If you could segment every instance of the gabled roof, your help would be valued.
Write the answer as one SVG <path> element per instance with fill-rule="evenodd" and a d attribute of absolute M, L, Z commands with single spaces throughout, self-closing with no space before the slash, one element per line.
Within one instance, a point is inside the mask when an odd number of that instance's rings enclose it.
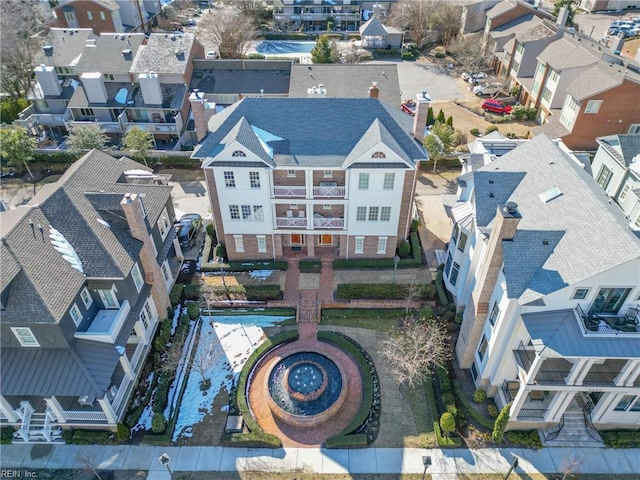
<path fill-rule="evenodd" d="M 381 143 L 405 160 L 409 169 L 413 166 L 411 162 L 408 162 L 404 159 L 402 150 L 394 138 L 379 120 L 375 119 L 365 133 L 346 158 L 342 167 L 346 168 L 350 166 L 369 150 Z M 371 164 L 371 159 L 367 159 L 367 163 Z"/>
<path fill-rule="evenodd" d="M 116 10 L 120 8 L 116 0 L 66 0 L 64 3 L 57 6 L 54 8 L 62 8 L 64 7 L 80 1 L 89 1 L 110 10 Z"/>
<path fill-rule="evenodd" d="M 271 166 L 275 165 L 272 158 L 265 149 L 270 149 L 267 143 L 261 140 L 259 136 L 246 119 L 244 116 L 237 123 L 221 141 L 220 143 L 225 146 L 229 145 L 234 141 L 236 141 L 264 161 L 266 165 Z"/>
<path fill-rule="evenodd" d="M 75 29 L 65 28 L 51 28 L 48 34 L 42 41 L 42 45 L 34 56 L 33 65 L 64 66 L 74 66 L 78 64 L 83 53 L 88 39 L 94 39 L 96 37 L 92 29 L 86 28 Z"/>
<path fill-rule="evenodd" d="M 611 64 L 607 64 L 600 62 L 578 75 L 567 87 L 567 93 L 579 102 L 592 96 L 616 87 L 622 84 L 625 79 L 624 71 L 617 65 Z"/>
<path fill-rule="evenodd" d="M 517 0 L 503 0 L 491 8 L 487 12 L 487 17 L 492 19 L 509 11 L 517 7 Z"/>
<path fill-rule="evenodd" d="M 612 204 L 593 178 L 546 136 L 541 135 L 523 144 L 474 173 L 476 214 L 479 227 L 495 216 L 497 200 L 502 204 L 511 201 L 516 203 L 521 217 L 515 237 L 510 242 L 503 242 L 505 273 L 509 298 L 519 298 L 522 305 L 534 301 L 549 293 L 576 283 L 640 257 L 640 239 L 628 228 L 628 221 L 620 210 Z M 556 186 L 562 194 L 545 203 L 539 195 Z M 495 180 L 491 187 L 496 188 L 496 194 L 491 201 L 486 200 L 490 179 Z M 607 228 L 593 228 L 596 224 Z"/>
<path fill-rule="evenodd" d="M 397 144 L 398 154 L 408 165 L 428 158 L 426 152 L 410 135 L 412 124 L 411 118 L 377 99 L 299 98 L 245 98 L 211 118 L 209 122 L 209 133 L 191 157 L 204 160 L 217 154 L 221 142 L 243 117 L 252 127 L 261 129 L 272 134 L 275 140 L 266 142 L 273 151 L 273 160 L 277 166 L 290 166 L 299 165 L 340 167 L 356 145 L 367 133 L 376 118 Z"/>
<path fill-rule="evenodd" d="M 538 56 L 538 60 L 549 65 L 549 66 L 558 71 L 571 68 L 580 67 L 585 67 L 593 64 L 597 62 L 598 58 L 595 54 L 576 42 L 571 41 L 567 38 L 563 37 L 549 44 Z"/>
<path fill-rule="evenodd" d="M 384 37 L 388 33 L 386 28 L 380 21 L 376 16 L 372 16 L 369 20 L 360 26 L 359 31 L 361 36 L 380 36 Z"/>
<path fill-rule="evenodd" d="M 599 144 L 623 166 L 628 168 L 631 164 L 633 159 L 640 154 L 640 134 L 620 134 L 616 135 L 605 136 L 596 138 Z"/>
<path fill-rule="evenodd" d="M 113 33 L 102 33 L 97 39 L 94 45 L 87 45 L 79 62 L 76 68 L 76 73 L 93 72 L 97 72 L 115 74 L 127 74 L 130 70 L 139 48 L 145 41 L 145 35 L 142 33 L 129 33 L 125 34 Z M 123 52 L 128 50 L 132 52 L 125 55 Z"/>
<path fill-rule="evenodd" d="M 161 74 L 184 74 L 191 63 L 191 53 L 193 45 L 196 40 L 194 34 L 188 33 L 175 34 L 163 33 L 155 33 L 150 35 L 146 45 L 141 45 L 129 72 L 138 74 L 149 72 L 153 72 Z"/>

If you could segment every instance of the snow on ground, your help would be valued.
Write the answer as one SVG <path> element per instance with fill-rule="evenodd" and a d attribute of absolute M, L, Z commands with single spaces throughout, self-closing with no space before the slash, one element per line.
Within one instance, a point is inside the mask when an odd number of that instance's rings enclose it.
<path fill-rule="evenodd" d="M 249 272 L 249 276 L 254 279 L 264 280 L 268 278 L 275 270 L 253 270 Z"/>
<path fill-rule="evenodd" d="M 179 395 L 179 392 L 184 382 L 185 377 L 188 373 L 188 360 L 195 345 L 196 321 L 191 321 L 189 327 L 189 331 L 186 339 L 185 339 L 183 351 L 176 370 L 176 376 L 170 387 L 168 394 L 168 400 L 164 412 L 165 419 L 169 420 L 171 413 L 175 410 Z"/>
<path fill-rule="evenodd" d="M 153 415 L 152 406 L 152 401 L 153 393 L 149 403 L 144 409 L 137 423 L 131 430 L 133 432 L 141 430 L 143 431 L 147 430 L 151 430 L 151 420 Z M 148 376 L 146 380 L 146 385 L 151 385 L 152 383 L 155 372 L 151 372 Z"/>
<path fill-rule="evenodd" d="M 206 395 L 201 394 L 200 386 L 201 376 L 197 369 L 192 367 L 190 371 L 175 427 L 172 440 L 176 441 L 179 437 L 190 437 L 192 433 L 192 426 L 202 420 L 206 413 L 225 414 L 226 408 L 219 412 L 212 412 L 213 402 L 223 386 L 229 391 L 232 383 L 235 382 L 248 357 L 265 339 L 263 328 L 272 326 L 291 317 L 255 315 L 245 316 L 201 316 L 200 336 L 194 357 L 195 361 L 206 358 L 211 360 L 201 361 L 206 367 L 206 377 L 211 380 L 211 386 Z"/>

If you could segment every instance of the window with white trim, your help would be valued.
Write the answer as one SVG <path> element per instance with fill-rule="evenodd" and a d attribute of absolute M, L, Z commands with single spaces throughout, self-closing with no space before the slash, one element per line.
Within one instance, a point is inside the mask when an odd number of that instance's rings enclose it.
<path fill-rule="evenodd" d="M 395 173 L 385 173 L 384 177 L 383 186 L 383 190 L 393 190 L 395 181 Z"/>
<path fill-rule="evenodd" d="M 559 75 L 557 71 L 553 69 L 550 69 L 549 74 L 549 79 L 555 83 L 557 83 L 557 81 L 559 77 Z"/>
<path fill-rule="evenodd" d="M 171 283 L 172 279 L 172 275 L 168 260 L 165 260 L 162 264 L 161 268 L 165 282 L 168 286 Z"/>
<path fill-rule="evenodd" d="M 359 173 L 358 185 L 358 189 L 361 190 L 368 190 L 369 188 L 369 173 Z"/>
<path fill-rule="evenodd" d="M 614 411 L 627 411 L 635 399 L 635 395 L 624 395 L 620 400 L 614 409 Z"/>
<path fill-rule="evenodd" d="M 104 80 L 110 81 L 114 81 L 115 77 L 113 74 L 105 73 L 103 76 Z"/>
<path fill-rule="evenodd" d="M 111 289 L 107 290 L 97 290 L 100 296 L 105 309 L 119 309 L 120 305 L 115 292 L 115 285 Z"/>
<path fill-rule="evenodd" d="M 77 305 L 77 304 L 74 303 L 71 308 L 69 312 L 73 320 L 75 325 L 78 326 L 82 321 L 83 317 L 81 312 Z"/>
<path fill-rule="evenodd" d="M 387 206 L 383 206 L 380 210 L 380 221 L 384 221 L 386 222 L 390 221 L 391 209 L 391 207 Z"/>
<path fill-rule="evenodd" d="M 488 318 L 490 322 L 491 326 L 494 326 L 498 316 L 499 316 L 500 312 L 500 308 L 499 307 L 498 302 L 494 302 L 492 309 Z"/>
<path fill-rule="evenodd" d="M 597 179 L 596 179 L 598 184 L 604 189 L 606 189 L 610 180 L 612 175 L 612 171 L 605 165 L 603 165 L 598 175 Z"/>
<path fill-rule="evenodd" d="M 619 201 L 622 202 L 625 200 L 630 190 L 631 186 L 628 182 L 626 182 L 619 196 Z"/>
<path fill-rule="evenodd" d="M 159 218 L 157 223 L 160 233 L 161 237 L 163 241 L 165 240 L 169 231 L 171 224 L 168 217 L 168 213 L 166 207 L 165 207 L 162 212 Z"/>
<path fill-rule="evenodd" d="M 478 350 L 478 355 L 481 361 L 484 359 L 488 346 L 488 342 L 485 335 L 483 334 Z"/>
<path fill-rule="evenodd" d="M 458 238 L 460 229 L 457 223 L 455 223 L 453 229 L 451 240 L 454 245 L 457 243 Z"/>
<path fill-rule="evenodd" d="M 239 206 L 237 205 L 229 205 L 230 217 L 231 220 L 240 220 L 240 215 Z"/>
<path fill-rule="evenodd" d="M 542 95 L 542 99 L 548 102 L 550 99 L 552 95 L 552 91 L 547 87 L 546 86 L 543 88 Z"/>
<path fill-rule="evenodd" d="M 464 252 L 468 238 L 467 234 L 463 232 L 460 232 L 460 235 L 457 247 L 460 251 Z"/>
<path fill-rule="evenodd" d="M 80 295 L 83 302 L 83 303 L 87 309 L 90 307 L 93 302 L 93 300 L 86 286 L 81 290 Z"/>
<path fill-rule="evenodd" d="M 323 210 L 331 210 L 331 204 L 323 204 Z"/>
<path fill-rule="evenodd" d="M 387 246 L 387 242 L 388 238 L 386 237 L 378 237 L 378 246 L 377 253 L 380 254 L 385 254 L 386 252 Z"/>
<path fill-rule="evenodd" d="M 596 114 L 598 113 L 600 108 L 603 101 L 601 100 L 591 100 L 587 102 L 584 113 L 587 114 Z"/>
<path fill-rule="evenodd" d="M 260 222 L 264 221 L 264 213 L 263 206 L 261 205 L 254 205 L 253 208 L 253 221 L 260 221 Z"/>
<path fill-rule="evenodd" d="M 354 254 L 362 254 L 364 249 L 364 237 L 360 236 L 355 238 Z"/>
<path fill-rule="evenodd" d="M 260 179 L 260 173 L 258 172 L 249 172 L 250 182 L 250 188 L 255 189 L 259 189 L 261 188 Z"/>
<path fill-rule="evenodd" d="M 241 235 L 234 235 L 233 238 L 234 238 L 235 246 L 235 251 L 241 253 L 245 251 L 244 248 L 243 236 Z"/>
<path fill-rule="evenodd" d="M 143 308 L 140 313 L 139 318 L 143 325 L 145 330 L 148 330 L 152 322 L 152 318 L 149 313 L 151 313 L 145 308 Z M 145 306 L 146 308 L 147 304 L 145 301 Z"/>
<path fill-rule="evenodd" d="M 640 133 L 640 124 L 632 124 L 629 129 L 628 133 L 631 134 L 636 134 Z"/>
<path fill-rule="evenodd" d="M 246 153 L 240 150 L 235 150 L 237 151 L 232 152 L 232 157 L 246 157 Z"/>
<path fill-rule="evenodd" d="M 576 299 L 581 300 L 586 298 L 590 290 L 590 288 L 576 288 L 572 297 L 572 299 Z"/>
<path fill-rule="evenodd" d="M 138 264 L 136 263 L 132 269 L 131 274 L 136 288 L 139 293 L 144 283 Z"/>
<path fill-rule="evenodd" d="M 366 221 L 366 215 L 367 207 L 364 207 L 361 206 L 357 207 L 356 217 L 356 221 Z"/>
<path fill-rule="evenodd" d="M 251 206 L 249 205 L 241 205 L 242 216 L 242 220 L 245 221 L 250 221 L 252 217 L 251 214 Z"/>
<path fill-rule="evenodd" d="M 36 347 L 40 346 L 32 332 L 30 328 L 24 327 L 11 327 L 11 329 L 21 345 L 25 347 Z"/>
<path fill-rule="evenodd" d="M 258 252 L 259 252 L 263 253 L 267 251 L 266 240 L 266 236 L 264 235 L 259 235 L 255 238 L 257 238 Z"/>
<path fill-rule="evenodd" d="M 225 184 L 226 188 L 236 188 L 234 172 L 230 171 L 224 171 L 223 175 L 224 175 Z"/>
<path fill-rule="evenodd" d="M 372 154 L 371 158 L 386 158 L 385 152 L 377 151 Z"/>
<path fill-rule="evenodd" d="M 74 12 L 65 12 L 64 14 L 67 21 L 73 21 L 75 20 L 75 16 Z"/>
<path fill-rule="evenodd" d="M 287 170 L 287 177 L 295 177 L 296 175 L 296 171 L 294 170 Z"/>
<path fill-rule="evenodd" d="M 369 206 L 368 219 L 370 221 L 378 221 L 378 218 L 379 208 L 375 206 L 371 206 L 370 208 Z"/>
<path fill-rule="evenodd" d="M 333 176 L 333 171 L 331 170 L 324 170 L 324 175 L 323 173 L 324 178 L 332 178 Z"/>
<path fill-rule="evenodd" d="M 640 214 L 637 215 L 639 216 L 637 216 L 635 221 L 634 224 L 635 227 L 640 227 Z"/>
<path fill-rule="evenodd" d="M 449 276 L 449 281 L 453 287 L 454 286 L 457 285 L 456 284 L 460 268 L 459 264 L 458 263 L 454 261 L 450 277 Z"/>

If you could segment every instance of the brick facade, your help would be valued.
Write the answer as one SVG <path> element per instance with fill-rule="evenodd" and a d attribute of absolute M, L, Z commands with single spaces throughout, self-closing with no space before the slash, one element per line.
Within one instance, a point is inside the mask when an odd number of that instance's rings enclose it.
<path fill-rule="evenodd" d="M 419 164 L 416 164 L 415 170 L 406 170 L 403 185 L 402 198 L 400 204 L 400 211 L 398 219 L 398 228 L 397 233 L 398 243 L 409 235 L 410 222 L 413 209 L 413 202 L 416 178 L 419 170 Z"/>
<path fill-rule="evenodd" d="M 332 170 L 332 177 L 324 177 L 324 170 L 313 170 L 313 186 L 319 186 L 320 182 L 336 182 L 338 186 L 345 186 L 346 172 L 341 170 Z"/>
<path fill-rule="evenodd" d="M 274 186 L 305 186 L 305 171 L 301 170 L 295 170 L 295 176 L 288 176 L 286 168 L 282 170 L 273 170 L 273 182 Z"/>
<path fill-rule="evenodd" d="M 212 208 L 212 218 L 215 231 L 218 239 L 222 239 L 225 235 L 220 207 L 218 200 L 218 194 L 215 182 L 214 174 L 213 170 L 208 169 L 204 169 L 206 185 L 207 185 L 207 190 L 209 197 L 209 202 Z"/>
<path fill-rule="evenodd" d="M 237 252 L 234 235 L 230 234 L 226 234 L 218 239 L 224 239 L 224 244 L 227 251 L 228 260 L 234 261 L 257 260 L 273 260 L 273 246 L 274 248 L 273 240 L 271 235 L 265 235 L 266 245 L 266 252 L 259 252 L 257 236 L 254 234 L 242 234 L 244 252 Z"/>
<path fill-rule="evenodd" d="M 362 253 L 355 253 L 356 236 L 352 236 L 350 235 L 348 239 L 348 259 L 373 258 L 392 258 L 396 253 L 396 247 L 401 239 L 399 237 L 389 236 L 387 238 L 387 246 L 385 254 L 378 254 L 378 236 L 364 236 L 364 244 Z M 346 258 L 346 255 L 342 256 L 342 243 L 341 246 L 341 257 Z M 345 236 L 345 244 L 347 240 Z"/>
<path fill-rule="evenodd" d="M 111 10 L 91 1 L 76 1 L 72 4 L 77 25 L 71 28 L 91 28 L 95 34 L 99 34 L 117 31 L 113 21 Z M 68 4 L 63 4 L 54 9 L 57 19 L 57 26 L 64 28 L 70 28 L 69 23 L 66 18 L 62 7 Z M 105 20 L 101 20 L 101 13 L 104 14 Z M 91 13 L 92 19 L 89 19 L 89 13 Z"/>

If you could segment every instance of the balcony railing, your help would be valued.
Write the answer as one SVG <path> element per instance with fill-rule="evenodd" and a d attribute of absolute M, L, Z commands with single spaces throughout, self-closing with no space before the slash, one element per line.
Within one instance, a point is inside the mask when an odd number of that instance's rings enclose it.
<path fill-rule="evenodd" d="M 582 381 L 582 385 L 612 385 L 617 377 L 619 376 L 620 372 L 589 372 Z"/>
<path fill-rule="evenodd" d="M 306 193 L 306 186 L 274 186 L 274 196 L 279 197 L 286 197 L 290 198 L 295 197 L 305 197 Z"/>
<path fill-rule="evenodd" d="M 306 218 L 292 217 L 276 217 L 276 226 L 279 228 L 306 228 L 307 224 Z"/>
<path fill-rule="evenodd" d="M 640 306 L 629 307 L 625 315 L 620 316 L 608 315 L 597 312 L 590 309 L 586 314 L 578 303 L 575 310 L 583 335 L 640 335 Z"/>
<path fill-rule="evenodd" d="M 313 186 L 313 197 L 332 198 L 343 198 L 345 195 L 345 187 L 341 186 Z"/>
<path fill-rule="evenodd" d="M 539 409 L 521 408 L 517 415 L 516 420 L 543 420 L 548 409 Z"/>
<path fill-rule="evenodd" d="M 117 133 L 122 133 L 122 128 L 120 122 L 111 122 L 91 121 L 87 121 L 69 120 L 68 122 L 69 126 L 86 125 L 84 126 L 93 125 L 99 125 L 100 129 L 106 132 Z"/>
<path fill-rule="evenodd" d="M 89 422 L 107 422 L 107 418 L 105 412 L 101 411 L 64 411 L 65 415 L 68 421 Z"/>
<path fill-rule="evenodd" d="M 177 127 L 176 123 L 158 123 L 136 122 L 124 122 L 123 125 L 127 131 L 132 128 L 136 127 L 142 130 L 150 132 L 164 133 L 169 132 L 177 132 Z"/>
<path fill-rule="evenodd" d="M 314 218 L 314 228 L 325 229 L 340 229 L 344 228 L 344 218 Z"/>

